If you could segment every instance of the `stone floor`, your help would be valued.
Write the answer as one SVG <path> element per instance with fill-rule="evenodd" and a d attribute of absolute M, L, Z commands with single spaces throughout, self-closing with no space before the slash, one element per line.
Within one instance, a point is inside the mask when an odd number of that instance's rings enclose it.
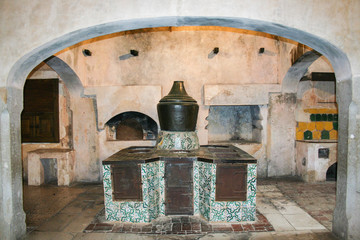
<path fill-rule="evenodd" d="M 335 206 L 335 182 L 330 182 L 311 184 L 303 182 L 293 178 L 283 178 L 279 179 L 262 179 L 258 180 L 257 205 L 258 211 L 268 220 L 273 227 L 259 232 L 251 230 L 241 232 L 231 231 L 212 231 L 206 234 L 175 234 L 165 235 L 153 234 L 119 233 L 112 232 L 114 226 L 97 231 L 84 231 L 94 221 L 103 208 L 103 195 L 102 184 L 77 184 L 71 187 L 59 187 L 48 185 L 40 187 L 24 186 L 24 209 L 27 215 L 28 232 L 24 239 L 55 239 L 59 240 L 66 239 L 72 240 L 83 239 L 197 239 L 297 239 L 311 239 L 318 240 L 338 239 L 330 232 L 332 217 L 332 212 Z"/>

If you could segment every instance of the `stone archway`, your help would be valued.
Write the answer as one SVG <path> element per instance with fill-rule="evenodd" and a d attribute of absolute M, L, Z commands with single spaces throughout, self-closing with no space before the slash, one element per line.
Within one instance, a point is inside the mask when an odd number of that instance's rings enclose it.
<path fill-rule="evenodd" d="M 300 80 L 305 74 L 308 69 L 309 66 L 319 58 L 322 55 L 317 52 L 313 50 L 303 54 L 290 68 L 286 74 L 283 80 L 282 85 L 282 92 L 285 93 L 296 93 L 298 84 Z"/>
<path fill-rule="evenodd" d="M 312 48 L 326 57 L 331 63 L 335 71 L 337 82 L 337 101 L 339 105 L 339 145 L 338 158 L 343 159 L 339 165 L 338 177 L 337 200 L 334 222 L 334 231 L 339 235 L 348 236 L 348 222 L 347 213 L 349 207 L 346 202 L 349 194 L 347 185 L 350 180 L 347 175 L 348 129 L 349 106 L 351 101 L 351 72 L 349 60 L 341 50 L 327 41 L 309 33 L 286 26 L 263 21 L 241 18 L 213 17 L 163 17 L 159 18 L 125 20 L 98 25 L 69 33 L 51 41 L 28 53 L 18 60 L 9 73 L 7 81 L 7 109 L 2 110 L 1 119 L 1 126 L 9 126 L 9 128 L 1 127 L 2 169 L 7 169 L 10 173 L 2 176 L 2 185 L 9 186 L 9 192 L 3 192 L 1 197 L 3 201 L 0 213 L 7 212 L 7 215 L 1 214 L 0 220 L 1 232 L 9 239 L 15 239 L 25 234 L 25 217 L 22 207 L 22 190 L 21 173 L 20 114 L 23 107 L 22 100 L 23 88 L 27 74 L 36 66 L 45 59 L 65 48 L 84 40 L 99 36 L 122 31 L 153 27 L 180 26 L 220 26 L 259 31 L 287 38 L 299 42 Z"/>

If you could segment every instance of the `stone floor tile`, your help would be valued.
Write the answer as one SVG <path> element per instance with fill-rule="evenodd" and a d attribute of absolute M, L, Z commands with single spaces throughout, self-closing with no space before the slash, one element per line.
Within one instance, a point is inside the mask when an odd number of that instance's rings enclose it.
<path fill-rule="evenodd" d="M 293 214 L 283 215 L 293 227 L 297 230 L 301 230 L 318 229 L 324 229 L 326 228 L 314 219 L 308 214 L 307 213 L 305 214 Z"/>
<path fill-rule="evenodd" d="M 25 236 L 25 240 L 47 240 L 51 239 L 62 240 L 72 240 L 74 237 L 74 235 L 69 233 L 55 232 L 43 232 L 35 231 L 30 233 Z"/>
<path fill-rule="evenodd" d="M 222 233 L 211 233 L 213 234 L 208 234 L 202 237 L 198 238 L 200 240 L 233 240 L 235 239 L 240 240 L 244 239 L 249 239 L 249 237 L 248 233 L 229 234 Z"/>
<path fill-rule="evenodd" d="M 270 199 L 270 202 L 275 206 L 298 206 L 298 204 L 292 200 L 289 199 L 284 197 L 285 198 L 277 199 Z"/>
<path fill-rule="evenodd" d="M 284 198 L 284 195 L 280 192 L 276 192 L 266 191 L 268 192 L 263 192 L 264 197 L 271 198 Z"/>
<path fill-rule="evenodd" d="M 282 214 L 264 214 L 265 216 L 273 226 L 276 232 L 277 231 L 294 231 L 295 229 Z"/>
<path fill-rule="evenodd" d="M 274 239 L 279 240 L 314 240 L 316 239 L 315 235 L 310 232 L 304 231 L 300 232 L 294 231 L 290 232 L 276 232 L 272 233 Z"/>
<path fill-rule="evenodd" d="M 62 232 L 68 225 L 70 223 L 76 218 L 77 218 L 77 215 L 65 214 L 58 214 L 54 216 L 47 221 L 42 224 L 39 228 L 37 228 L 38 231 L 47 232 Z"/>
<path fill-rule="evenodd" d="M 72 240 L 100 240 L 98 239 L 105 240 L 110 240 L 112 236 L 110 236 L 105 233 L 77 233 Z"/>
<path fill-rule="evenodd" d="M 46 220 L 51 218 L 54 214 L 55 213 L 28 213 L 30 214 L 26 214 L 26 219 L 27 227 L 33 227 L 37 228 L 38 227 L 46 221 Z"/>
<path fill-rule="evenodd" d="M 62 208 L 61 213 L 73 214 L 80 213 L 89 205 L 89 202 L 85 201 L 82 201 L 76 200 L 68 204 L 63 210 Z"/>
<path fill-rule="evenodd" d="M 274 213 L 279 213 L 278 209 L 276 209 L 274 205 L 269 201 L 265 202 L 260 200 L 259 202 L 258 200 L 257 207 L 258 211 L 263 214 Z"/>
<path fill-rule="evenodd" d="M 312 235 L 313 233 L 316 237 L 316 240 L 338 240 L 339 238 L 335 236 L 332 232 L 330 232 L 327 230 L 323 231 L 325 230 L 312 230 Z"/>
<path fill-rule="evenodd" d="M 292 214 L 306 214 L 306 212 L 304 210 L 297 206 L 291 205 L 277 205 L 276 207 L 280 213 L 284 215 L 287 214 L 285 215 Z"/>
<path fill-rule="evenodd" d="M 258 191 L 263 192 L 276 192 L 280 190 L 274 185 L 258 185 L 257 188 Z"/>
<path fill-rule="evenodd" d="M 71 221 L 63 230 L 63 232 L 67 232 L 78 233 L 83 232 L 84 229 L 91 223 L 94 218 L 94 216 L 79 215 Z"/>
<path fill-rule="evenodd" d="M 259 233 L 250 233 L 250 235 L 249 240 L 272 240 L 274 239 L 272 233 L 268 232 L 263 232 Z"/>
<path fill-rule="evenodd" d="M 314 183 L 310 184 L 295 180 L 272 178 L 258 181 L 257 210 L 266 216 L 277 232 L 224 233 L 212 233 L 210 228 L 208 236 L 212 239 L 311 239 L 317 240 L 330 239 L 336 239 L 325 227 L 330 230 L 332 226 L 332 215 L 335 204 L 335 183 Z M 75 239 L 192 239 L 197 239 L 207 237 L 203 235 L 169 235 L 121 233 L 76 233 L 82 226 L 81 222 L 85 222 L 100 212 L 103 207 L 103 189 L 101 184 L 95 185 L 82 184 L 64 188 L 51 186 L 31 187 L 25 186 L 28 190 L 24 197 L 24 208 L 27 214 L 28 230 L 34 231 L 26 237 L 34 236 L 38 239 L 53 239 L 69 239 L 73 234 Z M 292 213 L 299 213 L 299 209 L 290 206 L 297 206 L 310 213 L 312 221 L 318 222 L 309 231 L 302 224 L 309 221 L 297 216 L 307 214 L 288 214 Z M 324 225 L 321 229 L 326 229 L 316 233 L 312 231 L 320 226 L 319 222 Z M 201 225 L 203 232 L 206 227 L 201 221 Z M 31 221 L 39 223 L 31 226 Z M 43 231 L 35 230 L 43 222 L 39 229 Z M 269 238 L 260 238 L 268 235 Z M 293 221 L 294 226 L 288 222 Z M 78 222 L 74 221 L 78 216 Z M 185 223 L 188 219 L 183 219 Z M 261 229 L 261 224 L 257 227 Z"/>

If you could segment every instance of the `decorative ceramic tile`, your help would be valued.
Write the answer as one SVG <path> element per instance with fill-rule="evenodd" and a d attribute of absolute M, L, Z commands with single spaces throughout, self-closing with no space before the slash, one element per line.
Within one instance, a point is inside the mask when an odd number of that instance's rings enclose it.
<path fill-rule="evenodd" d="M 194 200 L 193 207 L 194 205 L 194 215 L 200 215 L 199 204 L 199 168 L 199 162 L 197 161 L 196 160 L 193 164 L 193 178 Z"/>
<path fill-rule="evenodd" d="M 164 196 L 164 168 L 165 166 L 163 161 L 159 161 L 157 162 L 149 163 L 141 165 L 141 171 L 143 199 L 141 202 L 129 201 L 114 201 L 112 197 L 112 188 L 110 166 L 108 165 L 104 165 L 104 175 L 103 180 L 104 186 L 105 208 L 105 216 L 108 221 L 116 221 L 138 223 L 150 222 L 152 220 L 164 215 L 165 211 Z"/>
<path fill-rule="evenodd" d="M 215 195 L 216 169 L 211 171 L 212 175 L 211 183 L 212 187 L 210 197 L 210 217 L 209 221 L 214 222 L 229 222 L 250 221 L 254 221 L 256 212 L 255 210 L 256 206 L 256 190 L 257 164 L 248 164 L 247 177 L 247 201 L 233 201 L 227 202 L 219 201 L 215 201 Z"/>
<path fill-rule="evenodd" d="M 329 139 L 330 138 L 329 131 L 325 130 L 324 129 L 321 133 L 321 139 Z"/>
<path fill-rule="evenodd" d="M 254 207 L 242 207 L 241 210 L 242 214 L 241 219 L 241 221 L 255 221 L 256 219 L 256 208 Z"/>
<path fill-rule="evenodd" d="M 160 131 L 157 141 L 157 147 L 158 149 L 167 150 L 190 150 L 199 149 L 200 145 L 199 144 L 199 140 L 196 132 L 194 131 L 181 132 L 165 131 Z"/>
<path fill-rule="evenodd" d="M 211 163 L 198 162 L 194 162 L 194 185 L 199 189 L 195 193 L 196 198 L 194 198 L 194 210 L 196 209 L 197 214 L 199 214 L 205 218 L 207 220 L 211 219 L 210 218 L 210 202 L 211 184 L 213 176 L 212 173 L 212 168 L 215 168 L 215 165 Z"/>
<path fill-rule="evenodd" d="M 251 221 L 255 220 L 256 194 L 256 164 L 249 164 L 247 178 L 247 201 L 235 201 L 231 202 L 219 201 L 215 201 L 216 165 L 211 163 L 207 163 L 195 161 L 193 169 L 194 183 L 194 214 L 203 216 L 207 220 L 213 222 L 228 222 Z M 165 215 L 165 181 L 164 183 L 165 163 L 162 161 L 158 161 L 141 165 L 141 170 L 143 197 L 143 201 L 139 202 L 113 201 L 112 196 L 110 165 L 104 165 L 104 190 L 106 219 L 110 221 L 117 221 L 138 223 L 143 222 L 149 222 L 152 220 Z"/>
<path fill-rule="evenodd" d="M 165 216 L 165 162 L 161 161 L 159 162 L 158 163 L 158 170 L 159 188 L 159 209 L 159 216 Z"/>
<path fill-rule="evenodd" d="M 105 216 L 107 220 L 112 221 L 119 221 L 120 219 L 119 215 L 120 211 L 120 206 L 118 202 L 113 202 L 112 197 L 112 196 L 111 173 L 109 165 L 103 165 L 103 178 L 104 194 L 105 212 Z"/>
<path fill-rule="evenodd" d="M 307 131 L 304 132 L 304 139 L 307 140 L 311 140 L 312 138 L 312 132 L 307 130 Z"/>
<path fill-rule="evenodd" d="M 227 202 L 226 205 L 226 222 L 239 222 L 241 221 L 242 213 L 241 208 L 242 210 L 241 202 L 237 201 L 233 201 L 235 202 Z"/>

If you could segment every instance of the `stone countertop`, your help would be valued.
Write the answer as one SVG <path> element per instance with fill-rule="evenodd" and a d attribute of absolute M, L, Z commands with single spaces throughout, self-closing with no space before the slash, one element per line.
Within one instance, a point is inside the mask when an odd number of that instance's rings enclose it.
<path fill-rule="evenodd" d="M 256 159 L 244 151 L 234 146 L 230 145 L 202 145 L 199 150 L 191 151 L 187 151 L 183 150 L 179 151 L 173 151 L 157 150 L 156 147 L 136 146 L 127 148 L 120 151 L 114 154 L 102 162 L 103 165 L 113 164 L 130 163 L 144 163 L 156 161 L 161 161 L 175 159 L 181 159 L 183 158 L 212 163 L 227 163 L 231 164 L 240 163 L 244 163 L 248 164 L 257 163 Z"/>

